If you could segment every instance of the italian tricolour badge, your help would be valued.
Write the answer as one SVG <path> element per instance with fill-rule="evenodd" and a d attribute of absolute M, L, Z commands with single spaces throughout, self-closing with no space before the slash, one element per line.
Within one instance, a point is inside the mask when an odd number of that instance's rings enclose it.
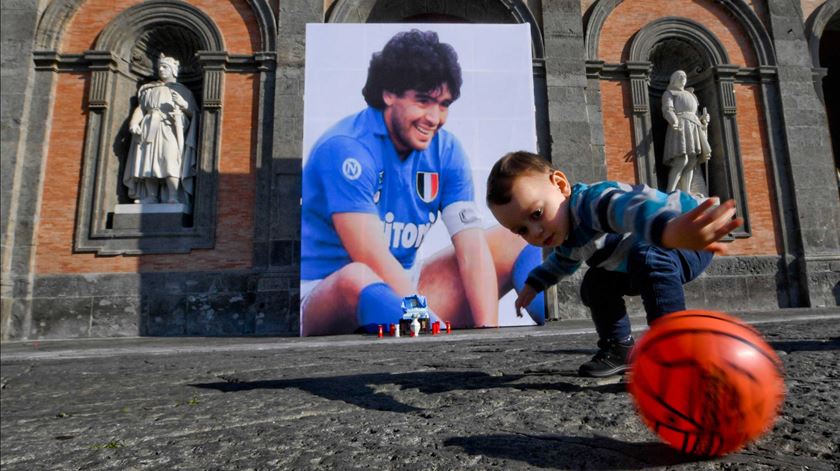
<path fill-rule="evenodd" d="M 437 196 L 439 192 L 439 174 L 436 172 L 416 172 L 416 188 L 418 196 L 425 202 L 428 203 L 432 202 Z"/>

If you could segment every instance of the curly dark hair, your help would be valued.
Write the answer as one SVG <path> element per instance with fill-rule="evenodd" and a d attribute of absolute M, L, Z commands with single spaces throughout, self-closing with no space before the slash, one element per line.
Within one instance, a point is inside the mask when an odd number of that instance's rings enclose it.
<path fill-rule="evenodd" d="M 515 178 L 529 173 L 544 174 L 549 174 L 556 170 L 547 160 L 537 154 L 525 151 L 515 151 L 507 154 L 495 163 L 490 172 L 487 179 L 487 188 L 486 201 L 489 205 L 501 206 L 510 202 L 512 185 Z"/>
<path fill-rule="evenodd" d="M 413 30 L 398 33 L 391 38 L 382 50 L 373 54 L 369 66 L 367 80 L 362 93 L 369 106 L 379 109 L 385 109 L 382 93 L 386 90 L 400 96 L 407 90 L 426 92 L 435 90 L 446 83 L 454 101 L 459 97 L 462 80 L 461 70 L 456 52 L 450 44 L 440 42 L 436 32 Z"/>

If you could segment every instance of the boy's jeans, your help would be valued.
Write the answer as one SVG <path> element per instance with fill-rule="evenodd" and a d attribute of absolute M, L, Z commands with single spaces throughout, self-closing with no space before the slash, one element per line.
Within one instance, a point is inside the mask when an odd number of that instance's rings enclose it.
<path fill-rule="evenodd" d="M 711 262 L 713 254 L 707 251 L 700 251 L 676 249 L 665 249 L 657 246 L 641 245 L 634 248 L 628 258 L 628 273 L 614 272 L 594 267 L 588 269 L 581 284 L 581 297 L 584 304 L 590 308 L 595 327 L 600 339 L 605 340 L 625 340 L 632 334 L 623 295 L 641 295 L 649 324 L 663 315 L 685 309 L 685 303 L 683 285 L 700 275 Z"/>

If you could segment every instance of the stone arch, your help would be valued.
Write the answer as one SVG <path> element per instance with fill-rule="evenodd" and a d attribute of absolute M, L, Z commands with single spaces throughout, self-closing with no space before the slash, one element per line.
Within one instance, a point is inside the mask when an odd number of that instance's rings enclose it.
<path fill-rule="evenodd" d="M 840 11 L 840 0 L 828 0 L 814 11 L 807 22 L 807 35 L 812 63 L 814 67 L 821 67 L 820 58 L 820 45 L 823 34 L 826 28 Z"/>
<path fill-rule="evenodd" d="M 838 93 L 836 84 L 840 75 L 840 64 L 835 51 L 832 55 L 826 47 L 840 35 L 840 0 L 829 0 L 816 9 L 806 23 L 806 30 L 811 58 L 814 69 L 813 76 L 815 89 L 825 108 L 830 136 L 835 167 L 840 169 L 840 93 Z"/>
<path fill-rule="evenodd" d="M 742 27 L 749 38 L 759 64 L 763 66 L 775 65 L 775 59 L 772 47 L 772 40 L 757 15 L 744 0 L 718 0 L 716 3 L 722 6 L 738 23 Z M 612 12 L 624 0 L 600 0 L 592 9 L 585 27 L 586 60 L 598 60 L 598 51 L 601 31 L 607 19 Z"/>
<path fill-rule="evenodd" d="M 544 56 L 544 43 L 539 25 L 523 0 L 483 0 L 478 3 L 449 1 L 439 2 L 429 2 L 421 0 L 337 0 L 328 13 L 326 19 L 327 23 L 373 23 L 391 20 L 395 17 L 406 18 L 434 13 L 446 15 L 452 18 L 459 18 L 466 22 L 479 22 L 528 23 L 531 27 L 531 33 L 533 57 L 541 60 Z"/>
<path fill-rule="evenodd" d="M 36 30 L 33 50 L 37 51 L 42 50 L 56 51 L 60 45 L 62 36 L 68 24 L 85 0 L 58 0 L 50 2 L 39 20 Z"/>
<path fill-rule="evenodd" d="M 584 38 L 585 42 L 586 60 L 598 60 L 598 48 L 600 40 L 600 34 L 607 19 L 610 14 L 623 0 L 600 0 L 591 8 L 588 20 L 585 25 Z"/>
<path fill-rule="evenodd" d="M 198 59 L 198 52 L 224 53 L 225 49 L 224 38 L 220 30 L 213 20 L 201 10 L 185 2 L 164 0 L 152 0 L 132 6 L 120 13 L 100 32 L 94 45 L 94 51 L 108 51 L 116 62 L 118 68 L 127 66 L 124 72 L 136 77 L 149 78 L 154 76 L 155 59 L 161 51 L 178 59 L 181 63 L 179 81 L 189 85 L 195 92 L 199 91 L 202 78 L 202 67 Z M 221 90 L 214 90 L 213 95 L 221 94 Z"/>
<path fill-rule="evenodd" d="M 196 35 L 199 41 L 200 50 L 217 51 L 225 50 L 224 41 L 221 32 L 213 20 L 199 9 L 185 2 L 168 0 L 151 0 L 136 5 L 125 10 L 112 20 L 99 35 L 95 44 L 95 50 L 108 50 L 125 57 L 127 44 L 133 39 L 141 36 L 143 32 L 156 25 L 177 25 L 193 31 Z"/>
<path fill-rule="evenodd" d="M 690 19 L 677 17 L 665 17 L 650 23 L 637 33 L 631 43 L 629 61 L 649 61 L 649 54 L 656 44 L 667 38 L 674 38 L 683 40 L 700 46 L 700 51 L 705 54 L 706 64 L 729 64 L 728 53 L 719 40 L 710 31 L 700 24 Z"/>
<path fill-rule="evenodd" d="M 268 0 L 247 0 L 254 13 L 259 27 L 261 44 L 261 50 L 265 52 L 277 52 L 277 37 L 278 35 L 277 26 L 272 9 Z"/>
<path fill-rule="evenodd" d="M 654 53 L 666 43 L 683 45 L 675 47 L 685 52 L 687 50 L 698 53 L 700 57 L 694 60 L 690 70 L 682 69 L 687 72 L 689 84 L 708 75 L 709 69 L 730 63 L 729 56 L 722 42 L 709 30 L 701 24 L 690 19 L 679 17 L 663 17 L 648 24 L 639 31 L 631 40 L 628 60 L 630 64 L 649 63 L 654 62 Z M 672 70 L 660 71 L 654 66 L 647 77 L 650 87 L 660 90 L 664 90 Z M 687 65 L 688 61 L 684 61 L 683 67 Z"/>
<path fill-rule="evenodd" d="M 53 0 L 45 9 L 37 25 L 33 50 L 39 51 L 56 51 L 61 43 L 61 39 L 66 27 L 81 6 L 87 0 Z M 260 31 L 261 47 L 263 51 L 277 51 L 277 26 L 268 0 L 247 0 L 255 15 Z M 176 4 L 183 4 L 198 11 L 202 15 L 206 16 L 196 8 L 186 3 L 173 1 L 165 3 Z"/>

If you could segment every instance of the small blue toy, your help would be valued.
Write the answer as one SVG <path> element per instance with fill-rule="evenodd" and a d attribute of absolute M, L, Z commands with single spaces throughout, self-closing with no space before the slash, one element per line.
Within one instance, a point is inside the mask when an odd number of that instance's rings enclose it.
<path fill-rule="evenodd" d="M 431 326 L 430 319 L 430 312 L 427 305 L 427 300 L 425 296 L 417 294 L 404 297 L 401 302 L 401 306 L 403 313 L 400 323 L 400 330 L 408 333 L 411 325 L 415 320 L 419 323 L 419 330 L 423 332 L 429 331 Z"/>

